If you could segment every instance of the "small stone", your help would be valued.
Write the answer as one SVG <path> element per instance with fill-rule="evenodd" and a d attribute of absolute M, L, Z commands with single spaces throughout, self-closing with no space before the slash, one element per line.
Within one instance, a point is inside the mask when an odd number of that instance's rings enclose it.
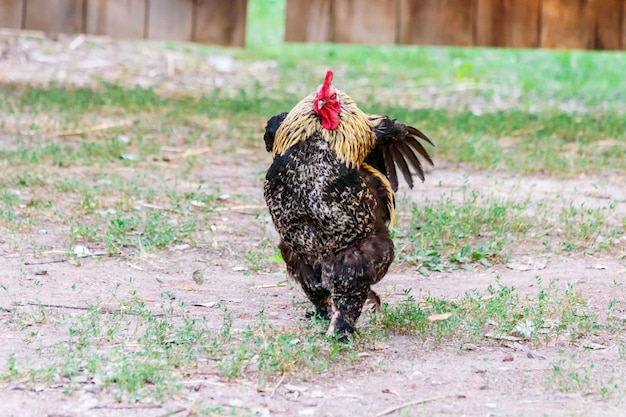
<path fill-rule="evenodd" d="M 291 384 L 285 384 L 284 387 L 287 391 L 292 392 L 303 392 L 307 390 L 307 387 L 293 385 Z"/>
<path fill-rule="evenodd" d="M 211 56 L 207 58 L 207 63 L 214 69 L 221 73 L 231 73 L 235 71 L 236 63 L 232 57 L 228 56 L 220 55 L 215 56 Z"/>
<path fill-rule="evenodd" d="M 214 302 L 207 302 L 205 303 L 195 303 L 192 305 L 196 306 L 201 307 L 211 308 L 215 307 L 218 303 Z"/>
<path fill-rule="evenodd" d="M 80 257 L 84 257 L 92 255 L 88 248 L 82 245 L 77 245 L 73 247 L 73 252 L 76 256 Z"/>
<path fill-rule="evenodd" d="M 73 382 L 81 384 L 87 383 L 89 379 L 87 375 L 83 374 L 80 374 L 75 377 L 74 376 Z"/>
<path fill-rule="evenodd" d="M 531 359 L 537 359 L 544 360 L 545 358 L 545 357 L 541 355 L 536 352 L 532 351 L 528 351 L 527 353 L 527 357 Z"/>
<path fill-rule="evenodd" d="M 196 270 L 192 273 L 192 277 L 195 283 L 199 285 L 203 284 L 204 280 L 204 271 L 202 270 Z"/>
<path fill-rule="evenodd" d="M 135 155 L 126 153 L 120 155 L 120 159 L 124 160 L 133 161 L 137 161 L 140 159 Z"/>
<path fill-rule="evenodd" d="M 229 401 L 229 405 L 233 407 L 242 407 L 243 405 L 243 401 L 238 399 L 233 399 Z"/>
<path fill-rule="evenodd" d="M 325 395 L 322 391 L 316 390 L 311 392 L 311 396 L 314 398 L 324 398 L 325 396 Z"/>
<path fill-rule="evenodd" d="M 513 334 L 516 336 L 527 339 L 531 337 L 534 330 L 535 330 L 535 326 L 533 321 L 531 320 L 526 320 L 525 322 L 519 323 L 517 324 L 513 330 Z"/>
<path fill-rule="evenodd" d="M 591 341 L 583 340 L 582 342 L 578 344 L 578 346 L 584 349 L 598 350 L 607 349 L 607 346 L 602 344 L 596 343 Z"/>
<path fill-rule="evenodd" d="M 508 353 L 507 353 L 502 360 L 504 362 L 510 362 L 514 361 L 514 358 L 512 354 Z"/>

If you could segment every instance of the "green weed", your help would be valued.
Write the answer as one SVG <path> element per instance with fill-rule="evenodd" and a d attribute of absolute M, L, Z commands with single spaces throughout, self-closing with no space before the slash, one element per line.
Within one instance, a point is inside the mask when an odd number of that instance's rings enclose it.
<path fill-rule="evenodd" d="M 147 209 L 144 214 L 117 214 L 110 220 L 105 232 L 103 239 L 109 253 L 119 253 L 125 247 L 131 247 L 142 252 L 146 251 L 150 252 L 156 249 L 161 249 L 174 244 L 192 240 L 193 234 L 196 229 L 196 220 L 193 215 L 179 216 L 169 215 L 160 210 L 153 210 Z"/>
<path fill-rule="evenodd" d="M 43 320 L 66 332 L 63 338 L 52 343 L 45 341 L 45 333 L 31 332 L 28 338 L 37 346 L 35 358 L 30 359 L 20 354 L 11 355 L 0 373 L 1 380 L 18 380 L 27 383 L 61 384 L 69 394 L 88 381 L 100 384 L 119 399 L 135 401 L 144 398 L 166 398 L 184 389 L 181 379 L 195 373 L 216 372 L 228 379 L 254 378 L 261 387 L 283 375 L 296 375 L 300 378 L 346 369 L 360 363 L 358 353 L 372 349 L 382 341 L 399 334 L 436 346 L 445 341 L 463 346 L 469 343 L 486 343 L 490 340 L 514 337 L 539 345 L 553 341 L 574 341 L 596 335 L 623 331 L 623 326 L 602 324 L 589 309 L 580 294 L 571 287 L 561 290 L 552 282 L 545 288 L 537 276 L 538 292 L 534 295 L 521 296 L 515 288 L 496 282 L 483 293 L 471 291 L 456 299 L 437 298 L 405 291 L 404 299 L 394 304 L 385 303 L 381 313 L 361 322 L 359 333 L 347 344 L 323 337 L 327 322 L 313 320 L 299 321 L 291 327 L 272 326 L 262 309 L 251 322 L 243 323 L 233 318 L 232 312 L 219 304 L 206 313 L 214 318 L 193 314 L 184 303 L 176 302 L 170 293 L 162 293 L 160 304 L 148 306 L 132 289 L 127 297 L 118 298 L 116 286 L 108 300 L 89 305 L 84 313 L 72 315 L 42 313 Z M 32 311 L 26 315 L 16 312 L 11 320 L 16 324 L 24 320 L 31 321 L 39 313 Z M 221 325 L 212 325 L 217 317 L 221 317 Z M 584 383 L 585 374 L 579 374 L 580 384 Z"/>
<path fill-rule="evenodd" d="M 394 305 L 384 304 L 381 315 L 374 318 L 372 323 L 389 332 L 414 335 L 423 340 L 439 341 L 455 339 L 461 343 L 478 342 L 488 335 L 496 339 L 503 337 L 517 337 L 540 344 L 564 338 L 573 341 L 608 330 L 610 326 L 601 324 L 596 316 L 588 310 L 582 295 L 570 286 L 563 291 L 558 290 L 553 282 L 545 289 L 541 284 L 541 279 L 537 277 L 539 291 L 536 296 L 520 296 L 514 287 L 505 286 L 497 282 L 495 286 L 489 285 L 485 294 L 474 290 L 455 300 L 436 299 L 427 295 L 418 300 L 409 291 L 405 291 L 405 299 Z"/>
<path fill-rule="evenodd" d="M 518 235 L 523 235 L 530 227 L 529 223 L 524 219 L 523 214 L 528 202 L 518 203 L 508 200 L 479 195 L 475 190 L 464 188 L 460 200 L 455 199 L 452 195 L 443 197 L 435 202 L 427 198 L 422 204 L 413 204 L 407 238 L 411 245 L 411 254 L 407 260 L 417 264 L 420 272 L 427 274 L 429 270 L 439 271 L 444 269 L 466 268 L 472 263 L 477 262 L 490 267 L 492 262 L 507 258 L 504 247 Z"/>
<path fill-rule="evenodd" d="M 549 174 L 567 177 L 583 172 L 590 172 L 625 169 L 626 149 L 623 145 L 624 133 L 621 113 L 617 110 L 606 111 L 601 115 L 582 113 L 568 114 L 552 110 L 539 113 L 531 113 L 515 109 L 482 114 L 462 110 L 451 114 L 446 110 L 432 109 L 412 109 L 373 102 L 363 105 L 365 110 L 392 115 L 402 121 L 417 125 L 435 141 L 437 148 L 433 151 L 436 160 L 466 163 L 481 169 L 499 169 L 526 174 Z M 151 111 L 162 120 L 164 130 L 172 129 L 166 125 L 185 125 L 190 118 L 221 119 L 242 133 L 241 146 L 248 146 L 245 138 L 253 138 L 254 147 L 261 146 L 259 130 L 251 130 L 245 124 L 252 120 L 258 123 L 259 129 L 269 116 L 287 110 L 299 100 L 299 96 L 276 98 L 267 96 L 265 91 L 242 92 L 234 97 L 219 92 L 209 93 L 199 99 L 193 98 L 171 99 L 156 96 L 152 90 L 138 87 L 128 89 L 104 83 L 100 89 L 72 89 L 56 85 L 49 88 L 28 87 L 21 91 L 14 87 L 0 87 L 0 93 L 12 96 L 19 92 L 21 99 L 16 105 L 19 111 L 31 110 L 80 116 L 93 112 L 114 114 L 120 109 L 132 115 L 145 104 L 144 111 Z M 137 115 L 136 123 L 131 129 L 137 138 L 135 146 L 119 140 L 116 135 L 96 140 L 85 139 L 76 146 L 50 141 L 35 146 L 30 150 L 2 151 L 9 160 L 24 163 L 42 162 L 57 166 L 114 162 L 127 165 L 158 154 L 159 146 L 153 141 L 139 139 L 154 130 L 149 116 Z M 204 130 L 192 125 L 188 130 L 191 138 L 202 136 Z M 5 103 L 13 100 L 7 97 Z"/>
<path fill-rule="evenodd" d="M 504 262 L 523 245 L 528 249 L 551 252 L 558 248 L 564 252 L 579 251 L 614 251 L 620 247 L 624 232 L 616 223 L 613 213 L 617 206 L 617 202 L 611 202 L 607 205 L 589 209 L 583 204 L 575 204 L 572 200 L 542 201 L 531 203 L 530 199 L 519 201 L 490 195 L 483 195 L 465 185 L 459 193 L 444 194 L 437 200 L 426 199 L 421 203 L 412 203 L 410 222 L 407 229 L 399 234 L 406 237 L 407 245 L 398 237 L 399 246 L 408 248 L 406 253 L 400 254 L 399 260 L 414 264 L 420 273 L 427 274 L 432 271 L 471 269 L 473 263 L 489 267 L 496 262 Z M 537 241 L 537 236 L 542 236 L 542 241 Z"/>
<path fill-rule="evenodd" d="M 211 328 L 205 318 L 190 315 L 184 303 L 176 304 L 168 294 L 163 294 L 160 310 L 152 311 L 131 292 L 130 298 L 117 300 L 119 307 L 115 309 L 92 305 L 83 314 L 57 319 L 57 326 L 67 329 L 66 338 L 52 345 L 42 344 L 36 355 L 46 358 L 45 363 L 31 365 L 27 359 L 10 356 L 4 369 L 0 370 L 0 380 L 22 380 L 31 383 L 62 384 L 66 393 L 71 393 L 86 381 L 97 380 L 119 399 L 134 401 L 147 397 L 159 399 L 168 397 L 182 390 L 181 377 L 196 372 L 216 372 L 229 379 L 238 378 L 252 370 L 261 386 L 278 375 L 287 374 L 302 376 L 329 370 L 332 364 L 339 361 L 345 365 L 355 362 L 356 357 L 349 347 L 332 340 L 325 340 L 319 323 L 305 322 L 289 330 L 272 327 L 266 320 L 263 311 L 259 312 L 254 323 L 242 329 L 235 328 L 230 311 L 216 305 L 223 315 L 222 328 Z"/>
<path fill-rule="evenodd" d="M 579 365 L 577 360 L 579 355 L 575 354 L 566 355 L 561 350 L 561 357 L 552 366 L 551 372 L 547 373 L 545 377 L 545 385 L 547 389 L 565 393 L 572 393 L 576 392 L 586 395 L 598 395 L 605 400 L 617 397 L 622 398 L 623 394 L 622 387 L 624 383 L 621 376 L 613 370 L 607 376 L 604 372 L 596 370 L 596 365 L 592 362 L 588 365 Z"/>

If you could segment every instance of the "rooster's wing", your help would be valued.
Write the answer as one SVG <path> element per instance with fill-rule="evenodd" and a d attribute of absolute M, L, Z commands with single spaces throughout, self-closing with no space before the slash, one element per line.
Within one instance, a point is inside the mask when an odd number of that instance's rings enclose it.
<path fill-rule="evenodd" d="M 413 181 L 410 170 L 409 165 L 413 167 L 420 179 L 424 181 L 424 172 L 422 164 L 416 153 L 425 159 L 429 164 L 433 165 L 432 159 L 420 141 L 423 141 L 434 146 L 429 138 L 416 128 L 399 123 L 387 116 L 372 115 L 368 116 L 374 126 L 376 137 L 376 146 L 367 157 L 365 161 L 387 177 L 394 192 L 398 190 L 398 176 L 396 170 L 397 165 L 409 187 L 413 188 Z"/>
<path fill-rule="evenodd" d="M 273 145 L 276 133 L 278 129 L 288 114 L 287 112 L 284 112 L 270 118 L 267 123 L 265 129 L 264 140 L 267 152 L 272 152 Z"/>

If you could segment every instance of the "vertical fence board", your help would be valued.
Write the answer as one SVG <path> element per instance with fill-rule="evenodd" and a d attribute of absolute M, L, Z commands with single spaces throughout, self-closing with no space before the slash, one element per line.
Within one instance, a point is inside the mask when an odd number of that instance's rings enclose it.
<path fill-rule="evenodd" d="M 0 27 L 19 29 L 21 29 L 22 25 L 23 0 L 0 0 Z"/>
<path fill-rule="evenodd" d="M 85 29 L 87 33 L 99 35 L 108 35 L 117 37 L 140 38 L 144 37 L 144 31 L 146 12 L 146 0 L 88 0 L 87 4 Z"/>
<path fill-rule="evenodd" d="M 476 7 L 476 46 L 536 48 L 539 44 L 539 26 L 540 0 L 477 0 Z"/>
<path fill-rule="evenodd" d="M 25 8 L 25 15 L 24 28 L 29 29 L 57 33 L 74 33 L 83 31 L 83 0 L 27 0 Z"/>
<path fill-rule="evenodd" d="M 339 42 L 374 44 L 394 44 L 396 40 L 396 0 L 334 0 L 334 41 Z"/>
<path fill-rule="evenodd" d="M 626 49 L 626 0 L 287 0 L 285 39 L 292 42 L 339 42 L 377 44 L 414 44 L 468 46 L 527 47 L 609 50 Z M 184 41 L 193 41 L 225 45 L 245 45 L 247 0 L 222 1 L 218 0 L 0 0 L 0 27 L 19 28 L 56 32 L 82 32 L 127 37 L 143 37 Z"/>
<path fill-rule="evenodd" d="M 541 48 L 586 49 L 619 49 L 619 38 L 621 7 L 619 0 L 543 0 L 542 9 L 542 21 Z"/>
<path fill-rule="evenodd" d="M 327 42 L 331 41 L 331 0 L 287 0 L 286 15 L 285 40 L 289 42 Z"/>
<path fill-rule="evenodd" d="M 192 40 L 198 42 L 224 45 L 245 46 L 246 24 L 247 0 L 231 0 L 227 2 L 222 0 L 198 0 L 195 12 L 195 32 Z"/>
<path fill-rule="evenodd" d="M 626 0 L 622 0 L 621 19 L 622 17 L 621 30 L 621 48 L 622 50 L 626 50 Z"/>
<path fill-rule="evenodd" d="M 149 0 L 148 19 L 146 31 L 146 37 L 150 39 L 158 39 L 180 41 L 191 41 L 193 36 L 193 0 Z"/>
<path fill-rule="evenodd" d="M 473 34 L 474 20 L 474 0 L 400 0 L 399 7 L 400 22 L 399 35 L 399 43 L 408 44 L 445 45 L 470 46 L 474 44 Z"/>
<path fill-rule="evenodd" d="M 616 50 L 620 49 L 620 37 L 622 2 L 621 0 L 592 0 L 587 7 L 591 14 L 590 19 L 592 19 L 591 23 L 594 28 L 594 43 L 592 49 L 601 50 Z"/>
<path fill-rule="evenodd" d="M 591 28 L 585 27 L 589 24 L 584 20 L 584 4 L 585 0 L 543 0 L 541 20 L 542 20 L 541 45 L 544 48 L 583 48 L 591 46 L 590 35 Z"/>

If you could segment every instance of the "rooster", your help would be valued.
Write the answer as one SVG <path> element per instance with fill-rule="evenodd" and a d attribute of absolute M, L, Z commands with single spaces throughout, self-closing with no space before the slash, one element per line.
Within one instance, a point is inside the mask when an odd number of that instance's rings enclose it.
<path fill-rule="evenodd" d="M 394 247 L 388 228 L 394 217 L 394 193 L 398 187 L 396 164 L 410 188 L 414 185 L 409 166 L 413 167 L 419 179 L 424 180 L 424 171 L 416 152 L 432 165 L 432 160 L 420 140 L 433 145 L 429 139 L 416 128 L 399 123 L 386 116 L 366 115 L 349 96 L 332 85 L 333 72 L 328 70 L 323 84 L 289 111 L 270 118 L 265 129 L 264 142 L 273 159 L 264 183 L 264 196 L 272 219 L 281 239 L 279 246 L 289 276 L 299 283 L 320 318 L 330 320 L 327 336 L 337 335 L 345 341 L 352 334 L 367 298 L 380 307 L 380 299 L 370 287 L 383 278 L 394 258 Z"/>

